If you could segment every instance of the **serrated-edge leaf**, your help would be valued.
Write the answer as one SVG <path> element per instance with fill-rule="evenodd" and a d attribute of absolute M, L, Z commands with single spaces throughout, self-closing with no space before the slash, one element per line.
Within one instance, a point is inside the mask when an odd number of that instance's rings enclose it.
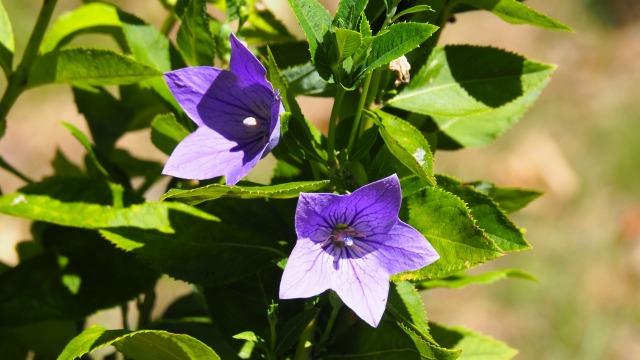
<path fill-rule="evenodd" d="M 402 11 L 398 13 L 392 18 L 391 23 L 403 16 L 406 15 L 419 12 L 426 11 L 435 11 L 428 5 L 418 5 L 411 7 Z"/>
<path fill-rule="evenodd" d="M 312 59 L 314 59 L 318 45 L 323 42 L 324 32 L 331 27 L 333 19 L 328 10 L 316 0 L 288 0 L 291 7 L 307 38 Z"/>
<path fill-rule="evenodd" d="M 340 0 L 336 14 L 334 18 L 334 24 L 342 25 L 349 29 L 355 30 L 357 23 L 364 11 L 368 3 L 368 0 Z"/>
<path fill-rule="evenodd" d="M 440 277 L 479 265 L 503 255 L 503 251 L 478 227 L 465 203 L 455 195 L 438 188 L 428 187 L 421 192 L 407 198 L 409 213 L 408 224 L 423 234 L 441 257 L 436 262 L 421 269 L 392 276 L 392 281 L 416 280 Z M 471 254 L 464 251 L 473 250 Z"/>
<path fill-rule="evenodd" d="M 435 343 L 429 334 L 429 330 L 427 316 L 423 302 L 415 286 L 411 282 L 405 281 L 400 282 L 396 282 L 392 284 L 393 288 L 390 292 L 388 300 L 387 307 L 391 315 L 395 317 L 397 321 L 404 323 L 407 326 L 411 327 L 425 340 Z M 407 310 L 405 314 L 403 310 Z"/>
<path fill-rule="evenodd" d="M 381 33 L 377 34 L 373 39 L 371 46 L 371 51 L 367 59 L 367 64 L 362 72 L 360 77 L 372 70 L 384 65 L 416 48 L 436 31 L 438 27 L 430 24 L 412 23 L 398 23 L 390 26 Z"/>
<path fill-rule="evenodd" d="M 133 205 L 129 207 L 117 207 L 79 202 L 67 202 L 58 200 L 45 195 L 34 195 L 18 192 L 0 196 L 0 213 L 40 221 L 66 226 L 93 229 L 97 229 L 121 227 L 129 227 L 145 229 L 154 229 L 166 233 L 172 233 L 173 229 L 168 217 L 170 209 L 190 214 L 208 220 L 217 220 L 217 218 L 205 212 L 181 203 L 165 203 L 151 202 Z"/>
<path fill-rule="evenodd" d="M 453 149 L 461 147 L 480 147 L 490 144 L 514 124 L 534 102 L 548 82 L 556 66 L 534 62 L 519 55 L 495 48 L 464 45 L 450 45 L 434 49 L 427 63 L 405 88 L 396 96 L 386 103 L 390 106 L 419 114 L 431 116 L 440 129 L 454 143 L 438 142 L 438 148 Z M 492 57 L 504 55 L 502 61 L 510 73 L 503 76 L 492 75 L 500 71 L 500 66 Z M 471 72 L 472 66 L 485 66 L 484 72 Z M 454 70 L 450 66 L 448 56 L 456 60 Z M 472 62 L 466 65 L 461 59 Z M 469 89 L 472 89 L 475 95 L 470 94 Z M 464 77 L 458 80 L 455 76 Z M 520 69 L 515 73 L 516 66 Z"/>
<path fill-rule="evenodd" d="M 396 96 L 388 101 L 387 105 L 408 111 L 430 116 L 441 117 L 470 116 L 489 112 L 496 109 L 481 102 L 472 96 L 468 92 L 462 85 L 469 83 L 487 82 L 512 78 L 522 83 L 527 81 L 527 77 L 534 74 L 541 75 L 547 79 L 556 66 L 536 62 L 525 58 L 520 55 L 494 47 L 466 45 L 447 45 L 440 47 L 436 47 L 427 61 L 427 65 L 422 68 L 419 73 L 412 77 L 411 83 Z M 448 49 L 457 50 L 484 51 L 499 51 L 505 55 L 519 57 L 523 62 L 523 72 L 506 76 L 487 76 L 486 74 L 476 73 L 477 77 L 460 82 L 455 79 L 448 64 L 446 52 Z M 438 92 L 447 91 L 456 86 L 458 94 L 450 94 L 444 99 L 437 100 L 436 96 Z M 534 90 L 547 82 L 543 79 L 527 85 Z M 523 94 L 500 106 L 503 107 L 527 94 Z M 529 72 L 524 72 L 526 64 L 530 66 Z M 477 60 L 469 57 L 469 62 Z M 442 77 L 443 81 L 434 81 Z M 447 106 L 439 106 L 445 102 Z M 462 103 L 467 103 L 463 108 Z"/>
<path fill-rule="evenodd" d="M 440 333 L 447 332 L 452 332 L 456 334 L 457 342 L 450 347 L 454 350 L 462 351 L 459 360 L 510 360 L 519 352 L 506 344 L 491 337 L 471 330 L 464 327 L 450 327 L 435 323 L 431 323 L 433 329 L 437 329 Z"/>
<path fill-rule="evenodd" d="M 9 17 L 1 1 L 0 2 L 0 65 L 8 78 L 12 71 L 13 61 L 13 57 L 15 50 L 15 45 L 13 32 L 11 22 Z"/>
<path fill-rule="evenodd" d="M 546 29 L 553 30 L 573 32 L 573 29 L 559 21 L 550 17 L 531 8 L 519 1 L 515 0 L 462 0 L 462 2 L 477 8 L 489 11 L 506 21 L 513 24 L 527 24 Z"/>
<path fill-rule="evenodd" d="M 433 343 L 429 342 L 421 336 L 413 329 L 408 326 L 404 323 L 398 321 L 397 326 L 407 334 L 413 340 L 417 350 L 420 354 L 422 359 L 435 360 L 453 360 L 458 359 L 461 352 L 460 350 L 454 350 L 443 348 Z"/>
<path fill-rule="evenodd" d="M 465 185 L 459 180 L 449 176 L 441 175 L 435 175 L 440 187 L 456 195 L 465 201 L 477 223 L 494 242 L 505 252 L 512 252 L 526 250 L 531 248 L 518 228 L 507 216 L 499 206 L 487 195 L 474 189 L 473 187 Z"/>
<path fill-rule="evenodd" d="M 329 182 L 328 180 L 318 181 L 296 182 L 275 185 L 255 186 L 228 186 L 217 184 L 212 184 L 198 188 L 189 190 L 171 189 L 161 197 L 161 200 L 171 199 L 191 205 L 195 205 L 203 202 L 217 199 L 223 197 L 227 197 L 244 199 L 261 198 L 283 199 L 294 198 L 298 197 L 300 192 L 309 192 L 319 190 L 326 186 Z"/>
<path fill-rule="evenodd" d="M 62 125 L 69 130 L 74 137 L 80 142 L 87 152 L 90 158 L 100 173 L 108 179 L 112 179 L 109 173 L 102 164 L 98 158 L 91 143 L 85 134 L 72 124 L 66 122 L 62 122 Z"/>
<path fill-rule="evenodd" d="M 431 151 L 430 146 L 420 131 L 408 122 L 404 120 L 389 114 L 382 111 L 376 111 L 375 113 L 381 121 L 380 133 L 392 154 L 401 162 L 415 174 L 432 186 L 436 186 L 436 180 L 433 173 L 433 155 Z"/>
<path fill-rule="evenodd" d="M 358 32 L 351 30 L 337 28 L 335 31 L 337 49 L 340 59 L 343 60 L 353 55 L 358 49 L 361 43 L 361 36 Z"/>
<path fill-rule="evenodd" d="M 477 275 L 470 275 L 463 273 L 439 279 L 424 280 L 416 284 L 419 289 L 448 288 L 460 289 L 470 285 L 481 284 L 490 284 L 505 279 L 510 278 L 537 281 L 537 277 L 519 269 L 501 269 L 494 271 L 488 272 Z"/>
<path fill-rule="evenodd" d="M 533 201 L 543 195 L 543 192 L 537 190 L 509 187 L 499 187 L 492 183 L 484 181 L 473 181 L 466 184 L 472 186 L 477 190 L 489 196 L 497 203 L 500 208 L 508 214 L 515 212 L 523 208 Z M 518 200 L 513 200 L 513 197 L 521 198 Z M 519 193 L 519 197 L 515 195 Z"/>
<path fill-rule="evenodd" d="M 84 5 L 73 10 L 73 11 L 62 14 L 54 23 L 46 34 L 39 49 L 40 53 L 46 53 L 54 50 L 73 36 L 80 32 L 89 31 L 93 29 L 106 27 L 121 28 L 121 25 L 116 8 L 109 4 L 96 2 Z"/>
<path fill-rule="evenodd" d="M 182 334 L 174 334 L 160 330 L 140 330 L 136 331 L 118 330 L 107 330 L 106 328 L 94 325 L 84 331 L 73 339 L 67 345 L 56 360 L 72 360 L 106 346 L 113 345 L 126 356 L 133 356 L 139 354 L 141 349 L 128 347 L 128 345 L 140 345 L 149 352 L 160 348 L 162 359 L 182 359 L 186 360 L 213 359 L 221 359 L 214 351 L 202 342 L 188 335 Z M 162 341 L 169 341 L 178 347 L 182 351 L 177 353 L 162 345 Z"/>
<path fill-rule="evenodd" d="M 182 18 L 182 23 L 177 35 L 176 40 L 178 48 L 186 60 L 193 66 L 199 65 L 212 66 L 215 55 L 215 41 L 211 33 L 209 26 L 209 18 L 206 9 L 206 0 L 191 0 L 188 5 Z"/>
<path fill-rule="evenodd" d="M 150 134 L 152 143 L 160 150 L 169 156 L 178 144 L 181 141 L 190 134 L 188 130 L 183 127 L 176 119 L 174 114 L 170 113 L 168 114 L 158 114 L 153 120 L 151 124 L 151 134 Z"/>
<path fill-rule="evenodd" d="M 35 60 L 29 73 L 27 87 L 31 88 L 48 84 L 59 84 L 63 83 L 80 86 L 97 86 L 130 84 L 162 75 L 160 71 L 152 68 L 128 57 L 110 50 L 86 48 L 69 48 L 71 49 L 55 50 L 39 56 Z"/>

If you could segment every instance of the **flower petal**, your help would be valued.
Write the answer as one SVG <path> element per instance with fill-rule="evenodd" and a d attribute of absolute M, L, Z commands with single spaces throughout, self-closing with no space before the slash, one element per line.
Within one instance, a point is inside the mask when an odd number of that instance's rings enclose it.
<path fill-rule="evenodd" d="M 430 243 L 426 240 L 424 236 L 415 229 L 407 224 L 399 220 L 387 234 L 377 234 L 367 237 L 363 242 L 367 245 L 361 245 L 367 247 L 371 246 L 374 249 L 369 255 L 375 258 L 378 266 L 384 269 L 388 275 L 392 275 L 406 271 L 411 271 L 419 269 L 428 265 L 436 261 L 440 257 Z"/>
<path fill-rule="evenodd" d="M 376 266 L 376 261 L 371 259 L 372 254 L 368 254 L 358 259 L 341 258 L 334 267 L 338 269 L 331 276 L 332 283 L 331 287 L 338 295 L 345 304 L 351 309 L 362 319 L 370 325 L 374 327 L 378 325 L 386 307 L 387 299 L 389 291 L 389 277 L 383 269 Z"/>
<path fill-rule="evenodd" d="M 227 185 L 234 184 L 247 174 L 260 158 L 262 151 L 253 147 L 239 148 L 238 143 L 227 139 L 206 126 L 202 126 L 180 142 L 169 158 L 163 170 L 163 174 L 188 179 L 195 179 L 199 180 L 208 179 L 218 176 L 227 176 Z"/>
<path fill-rule="evenodd" d="M 264 156 L 270 152 L 275 148 L 279 142 L 280 138 L 280 114 L 284 112 L 285 110 L 283 106 L 281 98 L 277 97 L 273 104 L 271 109 L 270 130 L 270 136 L 266 151 L 263 155 Z"/>
<path fill-rule="evenodd" d="M 210 86 L 221 73 L 225 71 L 217 68 L 205 66 L 199 66 L 180 69 L 164 73 L 165 80 L 174 97 L 187 114 L 198 126 L 202 126 L 204 122 L 199 113 L 198 107 Z"/>
<path fill-rule="evenodd" d="M 333 257 L 325 252 L 318 243 L 316 243 L 307 238 L 301 238 L 297 242 L 287 262 L 281 281 L 279 293 L 280 299 L 307 298 L 320 294 L 329 288 L 333 271 L 331 264 L 333 261 Z"/>
<path fill-rule="evenodd" d="M 243 83 L 247 84 L 256 83 L 260 84 L 273 92 L 273 87 L 266 79 L 266 69 L 260 62 L 243 43 L 239 41 L 235 35 L 231 33 L 229 38 L 231 45 L 230 69 Z"/>
<path fill-rule="evenodd" d="M 358 189 L 351 194 L 342 196 L 339 201 L 335 201 L 330 205 L 326 207 L 322 214 L 325 218 L 330 219 L 334 225 L 341 224 L 346 224 L 352 227 L 357 231 L 363 233 L 366 237 L 370 234 L 385 233 L 397 222 L 402 198 L 399 181 L 396 174 L 364 186 Z"/>
<path fill-rule="evenodd" d="M 330 207 L 341 199 L 342 196 L 333 194 L 323 193 L 300 193 L 295 216 L 295 226 L 298 239 L 305 238 L 309 238 L 315 242 L 324 242 L 333 229 L 334 224 L 324 216 L 323 212 L 325 208 Z"/>

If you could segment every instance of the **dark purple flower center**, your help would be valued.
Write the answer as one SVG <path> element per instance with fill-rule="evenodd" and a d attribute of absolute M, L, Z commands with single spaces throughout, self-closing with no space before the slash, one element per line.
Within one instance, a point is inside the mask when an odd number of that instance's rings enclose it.
<path fill-rule="evenodd" d="M 355 245 L 355 240 L 361 239 L 365 237 L 362 233 L 345 224 L 337 224 L 331 232 L 323 244 L 323 247 L 327 247 L 330 244 L 338 248 L 351 247 Z"/>

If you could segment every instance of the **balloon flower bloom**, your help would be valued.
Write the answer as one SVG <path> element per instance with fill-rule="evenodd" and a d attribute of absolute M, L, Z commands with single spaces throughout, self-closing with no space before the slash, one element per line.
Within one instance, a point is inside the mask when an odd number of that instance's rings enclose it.
<path fill-rule="evenodd" d="M 189 67 L 165 73 L 165 79 L 176 100 L 190 118 L 197 124 L 198 128 L 177 145 L 164 168 L 163 174 L 181 178 L 202 180 L 225 175 L 227 185 L 234 185 L 239 181 L 265 156 L 277 145 L 280 137 L 280 113 L 284 111 L 281 99 L 266 78 L 266 70 L 256 57 L 231 33 L 230 38 L 231 48 L 230 71 L 206 66 Z"/>
<path fill-rule="evenodd" d="M 388 296 L 390 275 L 422 268 L 436 261 L 440 257 L 422 234 L 398 218 L 402 198 L 400 184 L 396 174 L 365 186 L 347 195 L 339 195 L 327 193 L 301 193 L 296 209 L 295 226 L 298 239 L 285 267 L 280 286 L 280 299 L 307 298 L 320 294 L 328 289 L 334 290 L 344 303 L 362 319 L 373 327 L 377 327 L 384 312 Z"/>

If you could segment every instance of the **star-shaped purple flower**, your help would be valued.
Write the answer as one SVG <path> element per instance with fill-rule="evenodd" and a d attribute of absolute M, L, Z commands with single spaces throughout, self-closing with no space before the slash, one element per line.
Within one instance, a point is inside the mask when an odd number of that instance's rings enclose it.
<path fill-rule="evenodd" d="M 394 274 L 419 269 L 436 261 L 440 257 L 422 234 L 398 218 L 402 198 L 399 180 L 395 174 L 365 186 L 348 195 L 339 195 L 324 193 L 301 193 L 296 210 L 295 225 L 298 239 L 286 265 L 280 285 L 280 299 L 313 297 L 329 289 L 334 290 L 346 305 L 371 326 L 377 326 L 385 310 L 389 288 L 389 277 Z"/>
<path fill-rule="evenodd" d="M 213 67 L 203 66 L 185 68 L 165 73 L 165 79 L 176 100 L 190 118 L 198 125 L 198 129 L 188 136 L 175 148 L 163 170 L 163 174 L 189 179 L 208 179 L 218 176 L 226 176 L 226 185 L 233 185 L 243 178 L 253 167 L 277 145 L 280 137 L 280 113 L 284 111 L 280 98 L 266 78 L 266 70 L 256 57 L 231 33 L 230 37 L 231 49 L 230 70 L 224 70 Z"/>

